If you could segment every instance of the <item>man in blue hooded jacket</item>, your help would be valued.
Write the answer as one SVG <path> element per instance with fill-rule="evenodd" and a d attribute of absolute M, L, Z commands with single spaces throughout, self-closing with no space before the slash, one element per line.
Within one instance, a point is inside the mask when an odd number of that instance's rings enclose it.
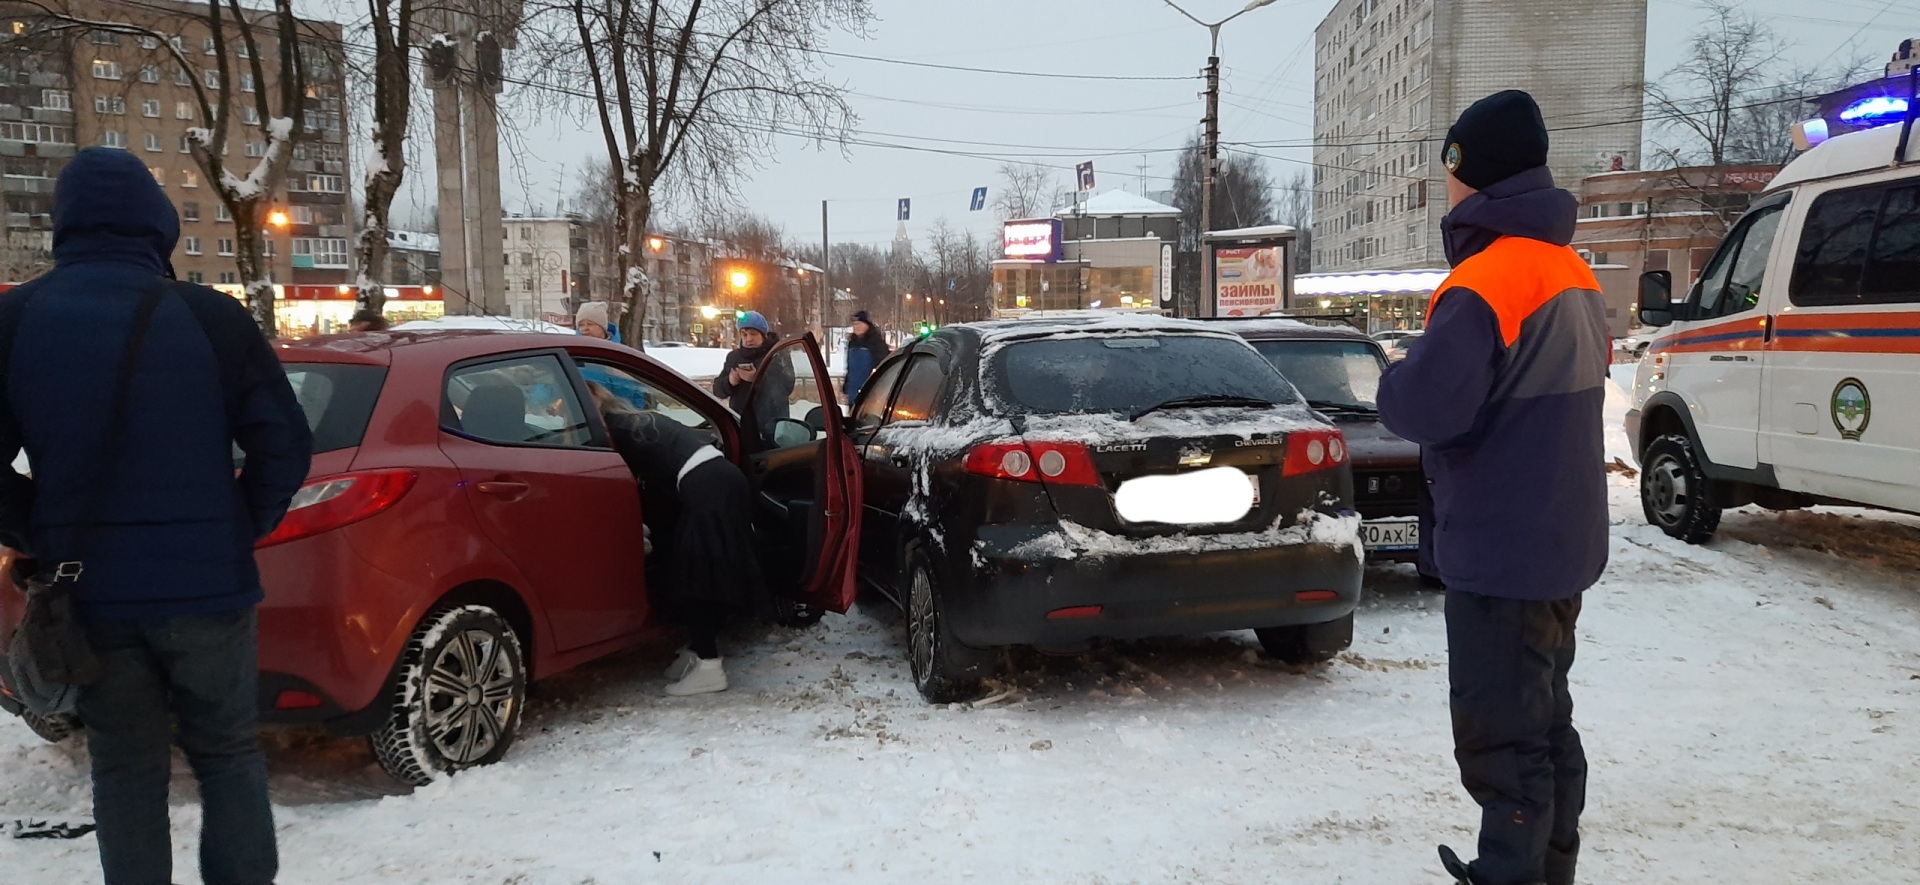
<path fill-rule="evenodd" d="M 1527 93 L 1508 90 L 1468 107 L 1449 132 L 1443 155 L 1451 207 L 1442 227 L 1452 273 L 1435 293 L 1424 335 L 1382 381 L 1378 404 L 1385 425 L 1420 445 L 1433 499 L 1432 566 L 1445 586 L 1453 733 L 1463 782 L 1483 811 L 1478 858 L 1468 865 L 1443 846 L 1442 860 L 1459 881 L 1473 885 L 1572 885 L 1585 792 L 1586 762 L 1572 719 L 1568 683 L 1582 594 L 1600 578 L 1609 550 L 1601 416 L 1611 346 L 1603 305 L 1593 273 L 1570 247 L 1577 219 L 1577 200 L 1555 186 L 1547 164 L 1548 134 L 1538 105 Z"/>
<path fill-rule="evenodd" d="M 172 841 L 167 817 L 173 725 L 198 782 L 203 810 L 200 867 L 208 885 L 259 885 L 275 879 L 277 855 L 263 753 L 259 745 L 255 607 L 263 595 L 252 547 L 279 523 L 308 473 L 312 442 L 305 416 L 268 342 L 239 301 L 204 287 L 173 282 L 169 258 L 180 232 L 176 212 L 141 160 L 126 151 L 96 148 L 78 152 L 58 178 L 53 213 L 55 270 L 0 298 L 0 339 L 12 343 L 0 392 L 0 462 L 27 452 L 33 478 L 0 470 L 0 541 L 45 563 L 84 559 L 74 600 L 106 675 L 81 691 L 77 711 L 89 739 L 99 853 L 108 885 L 171 882 Z M 131 381 L 120 439 L 108 440 L 109 409 L 142 301 L 157 294 L 143 342 L 131 364 Z M 84 554 L 76 554 L 76 528 L 88 523 Z M 245 461 L 236 475 L 235 446 Z"/>

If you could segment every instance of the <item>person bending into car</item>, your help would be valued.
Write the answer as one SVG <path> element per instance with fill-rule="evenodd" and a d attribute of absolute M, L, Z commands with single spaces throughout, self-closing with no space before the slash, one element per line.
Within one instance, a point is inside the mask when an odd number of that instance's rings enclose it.
<path fill-rule="evenodd" d="M 1442 845 L 1441 860 L 1458 881 L 1472 885 L 1573 885 L 1588 766 L 1574 725 L 1568 683 L 1582 598 L 1603 572 L 1609 550 L 1602 415 L 1609 360 L 1605 310 L 1594 274 L 1570 246 L 1576 228 L 1577 200 L 1556 186 L 1547 165 L 1549 137 L 1540 108 L 1527 93 L 1507 90 L 1469 106 L 1449 132 L 1443 154 L 1451 209 L 1441 224 L 1452 272 L 1431 301 L 1427 332 L 1382 379 L 1377 402 L 1385 426 L 1421 446 L 1434 506 L 1433 564 L 1444 584 L 1453 737 L 1463 784 L 1483 810 L 1477 858 L 1467 865 Z"/>
<path fill-rule="evenodd" d="M 674 579 L 655 597 L 666 614 L 686 625 L 691 639 L 668 670 L 667 695 L 678 697 L 725 691 L 729 685 L 718 646 L 718 634 L 734 619 L 770 609 L 752 537 L 751 490 L 746 476 L 699 432 L 657 412 L 638 410 L 598 383 L 588 383 L 593 400 L 605 420 L 613 444 L 638 480 L 651 487 L 675 490 L 681 507 L 672 550 Z"/>
<path fill-rule="evenodd" d="M 780 341 L 780 336 L 772 330 L 766 318 L 757 311 L 748 311 L 738 322 L 740 346 L 727 354 L 724 371 L 713 380 L 712 393 L 727 401 L 738 416 L 747 417 L 751 403 L 757 432 L 764 443 L 770 445 L 773 439 L 773 427 L 782 419 L 790 418 L 790 400 L 795 384 L 794 368 L 784 359 L 768 364 L 766 379 L 758 377 L 757 366 Z"/>

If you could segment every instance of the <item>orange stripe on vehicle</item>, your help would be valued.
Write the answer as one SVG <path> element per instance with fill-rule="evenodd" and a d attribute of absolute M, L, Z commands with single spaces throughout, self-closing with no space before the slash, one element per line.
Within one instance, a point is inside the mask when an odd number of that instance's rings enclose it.
<path fill-rule="evenodd" d="M 1573 249 L 1523 237 L 1506 236 L 1497 240 L 1490 247 L 1459 265 L 1437 290 L 1429 308 L 1429 314 L 1447 292 L 1455 288 L 1465 288 L 1479 295 L 1496 313 L 1504 342 L 1510 347 L 1517 339 L 1524 321 L 1547 302 L 1570 290 L 1587 290 L 1599 294 L 1600 287 L 1590 268 Z"/>
<path fill-rule="evenodd" d="M 1850 329 L 1920 328 L 1920 312 L 1858 313 L 1804 313 L 1786 312 L 1775 316 L 1776 329 L 1813 330 L 1831 330 L 1841 332 Z"/>

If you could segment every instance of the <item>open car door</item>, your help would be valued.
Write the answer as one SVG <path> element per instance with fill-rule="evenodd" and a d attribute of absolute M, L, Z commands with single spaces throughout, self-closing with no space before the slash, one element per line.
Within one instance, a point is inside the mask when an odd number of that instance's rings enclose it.
<path fill-rule="evenodd" d="M 765 575 L 774 592 L 821 610 L 845 613 L 853 605 L 862 489 L 859 460 L 838 416 L 837 400 L 818 341 L 810 334 L 778 344 L 759 365 L 742 428 L 749 454 L 747 468 L 755 493 L 755 519 Z"/>

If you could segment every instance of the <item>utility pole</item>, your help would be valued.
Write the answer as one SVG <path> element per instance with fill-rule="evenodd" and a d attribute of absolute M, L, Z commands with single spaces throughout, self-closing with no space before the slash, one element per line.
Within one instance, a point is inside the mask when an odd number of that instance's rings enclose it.
<path fill-rule="evenodd" d="M 1206 113 L 1204 121 L 1204 150 L 1200 231 L 1201 291 L 1197 302 L 1199 316 L 1211 316 L 1214 312 L 1214 261 L 1207 235 L 1213 228 L 1212 210 L 1218 165 L 1219 135 L 1219 114 L 1218 110 L 1220 61 L 1217 48 L 1219 25 L 1211 27 L 1213 47 L 1206 69 Z"/>
<path fill-rule="evenodd" d="M 1206 22 L 1188 12 L 1172 0 L 1162 1 L 1188 19 L 1208 29 L 1210 37 L 1210 52 L 1205 72 L 1206 80 L 1205 146 L 1200 227 L 1199 236 L 1202 290 L 1199 294 L 1197 315 L 1210 316 L 1215 313 L 1214 290 L 1214 264 L 1206 236 L 1212 229 L 1212 211 L 1213 193 L 1218 169 L 1219 115 L 1218 103 L 1220 66 L 1219 51 L 1219 37 L 1221 28 L 1238 17 L 1272 4 L 1277 0 L 1249 0 L 1241 10 L 1216 22 Z"/>

